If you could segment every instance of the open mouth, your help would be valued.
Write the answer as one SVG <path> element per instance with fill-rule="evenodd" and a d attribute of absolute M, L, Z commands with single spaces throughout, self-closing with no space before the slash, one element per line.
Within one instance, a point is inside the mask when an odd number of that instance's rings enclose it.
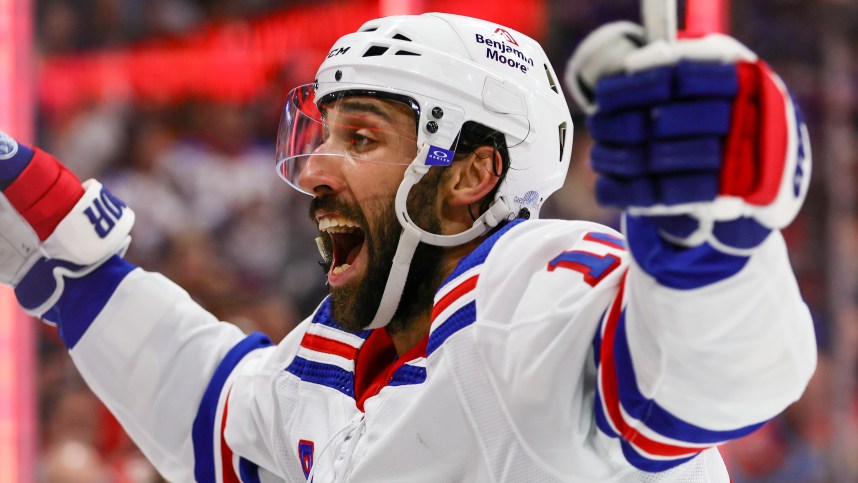
<path fill-rule="evenodd" d="M 365 239 L 364 232 L 357 223 L 341 217 L 329 216 L 319 220 L 319 230 L 328 236 L 328 243 L 326 243 L 331 255 L 331 274 L 335 276 L 340 275 L 350 268 L 359 254 Z"/>

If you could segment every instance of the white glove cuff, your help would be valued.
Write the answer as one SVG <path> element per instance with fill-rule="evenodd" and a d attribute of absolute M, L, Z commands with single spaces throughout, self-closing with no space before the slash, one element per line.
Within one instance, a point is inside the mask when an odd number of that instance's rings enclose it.
<path fill-rule="evenodd" d="M 85 193 L 66 217 L 62 220 L 53 233 L 43 244 L 43 250 L 48 257 L 62 260 L 85 266 L 93 264 L 119 252 L 126 242 L 135 218 L 134 212 L 120 200 L 114 196 L 96 180 L 90 179 L 83 183 Z"/>

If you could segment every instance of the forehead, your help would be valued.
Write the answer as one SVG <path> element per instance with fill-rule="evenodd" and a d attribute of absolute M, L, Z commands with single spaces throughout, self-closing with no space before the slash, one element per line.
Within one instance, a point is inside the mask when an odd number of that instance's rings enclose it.
<path fill-rule="evenodd" d="M 336 116 L 346 116 L 353 118 L 389 124 L 402 129 L 413 129 L 416 125 L 415 114 L 411 107 L 402 102 L 367 96 L 349 96 L 320 106 L 323 116 L 329 120 Z"/>

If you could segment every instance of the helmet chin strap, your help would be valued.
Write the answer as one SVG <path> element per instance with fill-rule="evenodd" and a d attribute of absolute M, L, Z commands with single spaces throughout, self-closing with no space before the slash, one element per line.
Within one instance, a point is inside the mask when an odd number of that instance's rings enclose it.
<path fill-rule="evenodd" d="M 415 158 L 409 166 L 399 187 L 395 199 L 395 208 L 398 219 L 403 228 L 385 288 L 374 319 L 365 329 L 374 329 L 384 327 L 392 320 L 400 301 L 413 256 L 420 241 L 431 245 L 448 247 L 461 245 L 487 233 L 503 221 L 513 218 L 514 214 L 500 198 L 494 200 L 487 211 L 477 218 L 469 230 L 453 235 L 439 235 L 428 232 L 416 225 L 409 215 L 407 209 L 407 199 L 411 190 L 432 167 L 425 162 L 431 147 L 428 143 L 423 145 Z"/>

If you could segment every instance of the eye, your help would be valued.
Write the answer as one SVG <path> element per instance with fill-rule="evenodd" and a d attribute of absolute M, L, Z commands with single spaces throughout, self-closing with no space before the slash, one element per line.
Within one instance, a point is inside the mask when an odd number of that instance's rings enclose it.
<path fill-rule="evenodd" d="M 361 131 L 354 131 L 350 134 L 349 138 L 349 142 L 350 146 L 354 149 L 361 150 L 365 150 L 371 148 L 376 141 L 367 135 L 366 136 L 362 129 Z"/>

